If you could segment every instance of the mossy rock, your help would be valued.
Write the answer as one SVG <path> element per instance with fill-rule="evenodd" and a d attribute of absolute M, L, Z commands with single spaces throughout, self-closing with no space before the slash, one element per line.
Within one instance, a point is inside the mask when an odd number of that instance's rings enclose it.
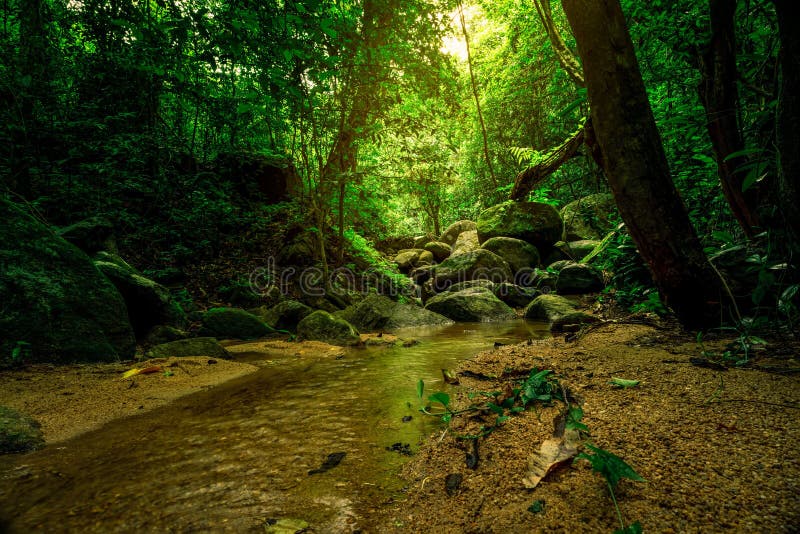
<path fill-rule="evenodd" d="M 85 253 L 7 200 L 0 198 L 0 288 L 3 312 L 0 316 L 0 355 L 9 355 L 18 342 L 28 342 L 28 362 L 72 363 L 78 361 L 114 361 L 133 358 L 135 350 L 135 341 L 124 300 L 112 283 L 101 274 Z"/>
<path fill-rule="evenodd" d="M 145 339 L 145 343 L 151 346 L 158 345 L 187 338 L 188 334 L 184 331 L 169 325 L 157 325 L 151 329 Z"/>
<path fill-rule="evenodd" d="M 454 223 L 449 226 L 444 231 L 438 240 L 451 246 L 455 243 L 459 235 L 463 232 L 477 230 L 477 226 L 475 222 L 468 220 L 462 220 Z"/>
<path fill-rule="evenodd" d="M 8 407 L 0 406 L 0 454 L 19 453 L 31 451 L 44 447 L 45 441 L 39 423 L 28 416 Z"/>
<path fill-rule="evenodd" d="M 451 256 L 461 255 L 476 250 L 480 248 L 480 243 L 478 238 L 478 234 L 476 230 L 469 231 L 466 231 L 461 233 L 452 247 Z"/>
<path fill-rule="evenodd" d="M 509 283 L 503 283 L 495 285 L 492 289 L 493 293 L 502 301 L 513 308 L 524 308 L 540 293 L 536 289 L 524 287 Z"/>
<path fill-rule="evenodd" d="M 519 239 L 508 237 L 495 237 L 485 241 L 481 248 L 491 251 L 499 256 L 508 263 L 514 273 L 518 272 L 522 270 L 538 266 L 540 261 L 539 253 L 536 247 L 525 241 Z"/>
<path fill-rule="evenodd" d="M 78 247 L 88 255 L 92 255 L 100 251 L 116 252 L 117 248 L 114 236 L 114 227 L 110 220 L 103 217 L 91 217 L 58 230 L 58 234 L 67 241 Z"/>
<path fill-rule="evenodd" d="M 438 241 L 432 241 L 425 244 L 423 248 L 428 251 L 432 253 L 435 261 L 440 262 L 447 258 L 451 253 L 452 249 L 450 245 L 444 242 Z"/>
<path fill-rule="evenodd" d="M 591 239 L 602 239 L 613 227 L 614 215 L 618 213 L 613 196 L 609 193 L 597 193 L 582 198 L 569 203 L 562 208 L 560 214 L 564 222 L 564 239 L 568 241 Z"/>
<path fill-rule="evenodd" d="M 461 282 L 454 284 L 446 290 L 450 292 L 455 292 L 464 290 L 468 289 L 481 288 L 487 289 L 493 292 L 495 287 L 497 284 L 490 280 L 482 279 L 477 280 L 472 280 Z"/>
<path fill-rule="evenodd" d="M 242 309 L 236 308 L 212 308 L 203 314 L 202 321 L 202 334 L 220 339 L 226 338 L 243 339 L 256 339 L 271 334 L 274 330 L 258 317 Z"/>
<path fill-rule="evenodd" d="M 299 322 L 314 311 L 311 307 L 294 300 L 286 300 L 278 304 L 262 313 L 257 315 L 264 320 L 267 324 L 276 329 L 281 330 L 295 331 Z"/>
<path fill-rule="evenodd" d="M 497 298 L 490 290 L 483 288 L 473 288 L 460 291 L 442 293 L 431 298 L 426 304 L 426 308 L 456 321 L 471 322 L 484 322 L 514 319 L 515 315 L 514 310 Z"/>
<path fill-rule="evenodd" d="M 508 201 L 492 207 L 482 212 L 478 218 L 477 227 L 480 242 L 483 243 L 495 237 L 509 237 L 519 239 L 527 242 L 541 250 L 549 249 L 552 245 L 561 239 L 563 228 L 562 220 L 557 210 L 552 206 L 545 203 Z"/>
<path fill-rule="evenodd" d="M 400 328 L 420 326 L 449 324 L 453 321 L 441 315 L 412 304 L 399 303 L 381 295 L 370 295 L 360 302 L 335 315 L 344 319 L 362 331 L 390 331 Z"/>
<path fill-rule="evenodd" d="M 321 341 L 332 345 L 345 346 L 352 346 L 360 344 L 359 332 L 354 326 L 344 319 L 336 317 L 327 312 L 321 310 L 317 310 L 303 319 L 297 326 L 297 332 L 300 339 Z"/>
<path fill-rule="evenodd" d="M 558 294 L 581 294 L 597 292 L 604 288 L 604 283 L 602 274 L 597 268 L 584 264 L 570 262 L 559 270 L 556 286 Z"/>
<path fill-rule="evenodd" d="M 110 254 L 104 254 L 101 260 L 95 259 L 95 265 L 113 284 L 124 298 L 130 321 L 137 339 L 143 339 L 156 325 L 165 324 L 180 328 L 186 326 L 186 316 L 179 304 L 173 300 L 168 289 L 154 281 L 146 278 L 120 258 Z"/>
<path fill-rule="evenodd" d="M 223 359 L 231 359 L 231 355 L 225 348 L 221 346 L 217 339 L 212 337 L 200 337 L 196 338 L 183 339 L 157 345 L 150 348 L 145 354 L 147 358 L 157 358 L 180 357 L 199 356 Z"/>
<path fill-rule="evenodd" d="M 450 257 L 435 268 L 434 275 L 435 290 L 440 291 L 456 283 L 478 279 L 486 279 L 497 283 L 513 279 L 511 269 L 503 259 L 488 250 L 479 249 L 471 252 Z"/>
<path fill-rule="evenodd" d="M 543 320 L 552 322 L 577 311 L 576 305 L 571 301 L 564 297 L 553 294 L 543 294 L 535 298 L 526 308 L 524 314 L 524 318 Z"/>

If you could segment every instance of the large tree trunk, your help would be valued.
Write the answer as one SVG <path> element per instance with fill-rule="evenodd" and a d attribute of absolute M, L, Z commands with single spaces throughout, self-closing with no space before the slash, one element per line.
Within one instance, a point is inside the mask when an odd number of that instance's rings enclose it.
<path fill-rule="evenodd" d="M 792 10 L 797 6 L 795 2 L 788 0 L 774 0 L 777 16 L 781 46 L 780 58 L 781 74 L 780 92 L 777 122 L 777 141 L 780 163 L 778 189 L 782 214 L 792 235 L 795 247 L 800 241 L 800 94 L 797 90 L 800 86 L 800 21 Z"/>
<path fill-rule="evenodd" d="M 735 217 L 748 237 L 752 237 L 757 225 L 755 188 L 742 192 L 744 174 L 736 169 L 747 162 L 747 157 L 739 156 L 728 159 L 730 155 L 740 151 L 745 147 L 737 118 L 738 100 L 734 17 L 736 9 L 736 0 L 709 0 L 711 33 L 710 41 L 698 59 L 701 78 L 699 93 L 706 112 L 707 127 L 717 161 L 722 190 Z"/>
<path fill-rule="evenodd" d="M 654 280 L 662 296 L 683 324 L 689 327 L 703 327 L 719 322 L 720 285 L 689 220 L 685 207 L 671 180 L 667 161 L 649 103 L 625 20 L 618 0 L 563 0 L 563 6 L 576 38 L 584 73 L 595 133 L 604 157 L 606 174 L 621 215 L 642 257 L 648 265 Z"/>

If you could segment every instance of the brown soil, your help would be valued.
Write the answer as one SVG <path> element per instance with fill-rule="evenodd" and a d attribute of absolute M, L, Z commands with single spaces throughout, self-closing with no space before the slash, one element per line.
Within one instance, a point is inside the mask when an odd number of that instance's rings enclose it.
<path fill-rule="evenodd" d="M 692 366 L 688 358 L 702 355 L 694 340 L 675 332 L 643 325 L 611 324 L 597 328 L 574 343 L 558 339 L 497 348 L 465 363 L 461 370 L 509 378 L 489 381 L 463 377 L 455 395 L 460 406 L 468 406 L 467 392 L 499 391 L 534 367 L 554 370 L 559 380 L 583 400 L 584 420 L 591 432 L 590 442 L 625 459 L 647 482 L 621 481 L 615 494 L 627 525 L 638 520 L 647 532 L 797 532 L 800 525 L 800 457 L 798 453 L 800 393 L 797 376 L 789 372 L 799 367 L 795 349 L 768 345 L 758 363 L 774 371 L 733 369 L 724 372 Z M 432 436 L 402 473 L 408 482 L 407 496 L 386 509 L 375 510 L 367 531 L 394 532 L 610 532 L 620 527 L 605 482 L 592 471 L 587 461 L 568 462 L 547 476 L 534 490 L 526 490 L 522 482 L 531 453 L 553 434 L 553 419 L 560 409 L 556 406 L 514 416 L 499 429 L 479 441 L 480 463 L 475 471 L 466 466 L 466 453 L 472 450 L 468 443 L 454 438 L 457 432 L 474 433 L 479 424 L 455 420 L 446 434 Z M 614 389 L 608 382 L 612 376 L 640 380 L 638 388 Z M 445 477 L 452 473 L 462 475 L 462 484 L 452 496 L 445 489 Z M 545 501 L 543 511 L 534 513 L 527 509 L 537 500 Z M 706 349 L 722 349 L 723 341 L 707 344 Z"/>
<path fill-rule="evenodd" d="M 46 443 L 60 442 L 82 433 L 95 429 L 112 420 L 149 411 L 181 397 L 255 371 L 257 367 L 248 364 L 202 357 L 186 357 L 184 358 L 152 359 L 147 362 L 58 366 L 48 365 L 32 365 L 20 370 L 0 370 L 0 404 L 14 408 L 32 417 L 41 423 Z M 150 374 L 140 374 L 127 379 L 122 378 L 123 373 L 134 368 L 143 368 L 158 366 L 163 370 Z"/>

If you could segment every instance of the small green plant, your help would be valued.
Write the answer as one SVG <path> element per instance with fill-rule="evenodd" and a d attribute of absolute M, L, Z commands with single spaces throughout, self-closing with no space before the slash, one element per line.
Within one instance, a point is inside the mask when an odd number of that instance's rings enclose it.
<path fill-rule="evenodd" d="M 753 318 L 745 317 L 734 326 L 728 327 L 720 327 L 719 330 L 736 332 L 737 336 L 734 340 L 727 344 L 721 353 L 708 350 L 703 342 L 703 333 L 698 331 L 696 341 L 700 348 L 702 356 L 716 363 L 742 366 L 749 363 L 757 346 L 766 346 L 768 342 L 752 333 L 753 331 L 764 327 L 766 321 L 765 317 Z"/>
<path fill-rule="evenodd" d="M 0 357 L 0 366 L 13 367 L 19 367 L 23 365 L 26 360 L 30 358 L 31 354 L 31 346 L 29 342 L 23 341 L 17 341 L 15 345 L 11 350 L 9 355 L 4 357 Z"/>
<path fill-rule="evenodd" d="M 592 453 L 583 452 L 577 455 L 574 461 L 585 460 L 590 463 L 594 472 L 598 473 L 605 479 L 621 528 L 614 533 L 627 534 L 638 534 L 642 532 L 641 524 L 637 521 L 630 525 L 626 526 L 623 520 L 614 491 L 621 478 L 626 478 L 636 481 L 646 481 L 632 467 L 619 457 L 612 453 L 589 443 L 585 443 L 585 447 Z"/>
<path fill-rule="evenodd" d="M 494 424 L 482 426 L 479 435 L 459 436 L 464 439 L 472 439 L 488 435 L 509 419 L 511 415 L 519 413 L 537 405 L 551 405 L 554 400 L 559 400 L 566 403 L 564 390 L 556 379 L 552 376 L 553 370 L 541 370 L 534 368 L 526 379 L 516 387 L 511 388 L 510 394 L 499 391 L 489 392 L 481 392 L 469 396 L 471 400 L 479 395 L 488 399 L 482 404 L 471 404 L 462 410 L 454 410 L 450 404 L 450 396 L 444 392 L 435 392 L 427 397 L 428 404 L 420 408 L 421 412 L 427 415 L 438 416 L 446 423 L 450 422 L 453 417 L 465 413 L 481 411 L 496 414 Z M 417 385 L 417 396 L 422 401 L 424 394 L 424 382 L 420 379 Z M 434 410 L 433 406 L 439 406 Z"/>

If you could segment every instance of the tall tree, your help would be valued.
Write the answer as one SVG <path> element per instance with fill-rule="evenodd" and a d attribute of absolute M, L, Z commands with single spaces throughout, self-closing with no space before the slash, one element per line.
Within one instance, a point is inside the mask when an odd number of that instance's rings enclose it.
<path fill-rule="evenodd" d="M 672 182 L 660 137 L 652 113 L 624 16 L 618 0 L 563 0 L 563 6 L 576 39 L 582 62 L 595 133 L 604 156 L 606 174 L 621 215 L 661 294 L 683 324 L 690 327 L 704 327 L 719 319 L 720 292 L 718 278 L 705 255 L 689 219 L 682 201 Z"/>
<path fill-rule="evenodd" d="M 795 240 L 795 247 L 800 241 L 800 166 L 800 128 L 797 123 L 800 119 L 800 95 L 797 90 L 800 85 L 800 22 L 793 10 L 796 4 L 788 0 L 773 0 L 777 15 L 781 45 L 780 57 L 781 75 L 777 127 L 777 142 L 780 160 L 778 188 L 782 214 Z"/>
<path fill-rule="evenodd" d="M 699 56 L 698 64 L 701 75 L 699 93 L 706 112 L 707 127 L 717 161 L 719 177 L 723 192 L 733 213 L 746 235 L 751 238 L 754 234 L 754 228 L 759 224 L 756 210 L 755 187 L 743 192 L 744 173 L 737 169 L 747 163 L 747 158 L 739 153 L 744 149 L 744 143 L 738 119 L 738 100 L 735 31 L 734 20 L 737 0 L 709 0 L 711 33 L 709 41 Z"/>

